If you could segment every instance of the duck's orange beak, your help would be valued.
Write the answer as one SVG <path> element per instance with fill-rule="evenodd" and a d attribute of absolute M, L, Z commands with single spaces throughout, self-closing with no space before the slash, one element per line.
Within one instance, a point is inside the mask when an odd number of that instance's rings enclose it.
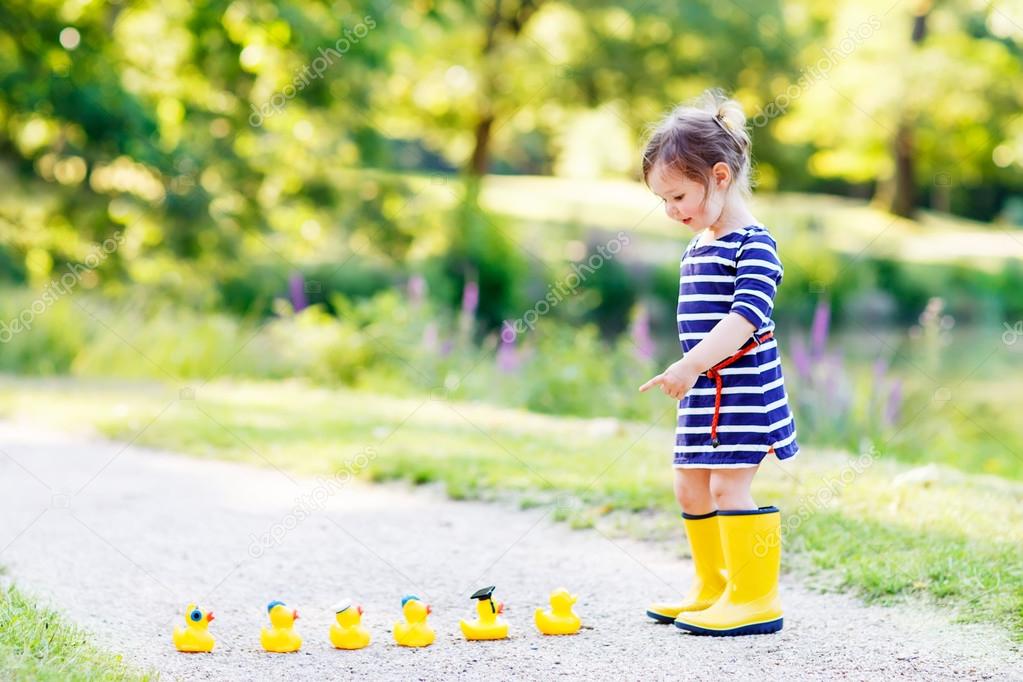
<path fill-rule="evenodd" d="M 296 611 L 298 610 L 293 610 L 293 619 L 297 620 L 299 617 L 299 613 Z"/>
<path fill-rule="evenodd" d="M 214 616 L 213 612 L 208 612 L 206 616 L 207 623 L 213 621 L 215 617 Z"/>
<path fill-rule="evenodd" d="M 363 609 L 360 604 L 357 607 L 357 611 L 360 616 L 363 614 Z"/>
<path fill-rule="evenodd" d="M 429 605 L 426 606 L 426 611 L 427 615 L 431 614 L 432 612 L 432 607 Z"/>
<path fill-rule="evenodd" d="M 500 601 L 497 605 L 497 614 L 502 614 L 504 610 L 504 603 Z"/>

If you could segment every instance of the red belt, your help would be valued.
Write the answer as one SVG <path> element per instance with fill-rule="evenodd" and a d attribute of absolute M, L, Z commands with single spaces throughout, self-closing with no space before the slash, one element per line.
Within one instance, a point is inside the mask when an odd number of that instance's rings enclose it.
<path fill-rule="evenodd" d="M 720 370 L 730 365 L 773 336 L 773 332 L 768 331 L 758 339 L 755 337 L 748 342 L 731 356 L 716 364 L 705 372 L 706 376 L 714 380 L 716 385 L 715 394 L 715 402 L 710 434 L 712 447 L 718 447 L 720 442 L 717 436 L 717 430 L 723 385 Z"/>

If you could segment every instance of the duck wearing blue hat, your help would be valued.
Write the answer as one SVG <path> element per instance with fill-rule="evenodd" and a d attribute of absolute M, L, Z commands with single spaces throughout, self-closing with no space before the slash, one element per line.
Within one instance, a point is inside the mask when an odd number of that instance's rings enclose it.
<path fill-rule="evenodd" d="M 298 651 L 302 643 L 302 638 L 294 631 L 294 622 L 299 616 L 297 610 L 288 608 L 282 601 L 273 600 L 267 606 L 271 627 L 262 627 L 261 636 L 261 644 L 266 651 L 277 653 L 288 653 Z"/>
<path fill-rule="evenodd" d="M 402 598 L 402 612 L 405 620 L 394 623 L 393 634 L 396 643 L 401 646 L 412 647 L 423 647 L 431 645 L 435 639 L 435 632 L 428 624 L 427 619 L 432 610 L 430 606 L 423 603 L 416 595 L 407 595 Z"/>

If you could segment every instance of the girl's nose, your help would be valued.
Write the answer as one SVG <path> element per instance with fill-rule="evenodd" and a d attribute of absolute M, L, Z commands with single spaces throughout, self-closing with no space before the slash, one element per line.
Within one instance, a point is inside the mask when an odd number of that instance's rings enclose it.
<path fill-rule="evenodd" d="M 665 202 L 665 211 L 667 216 L 671 219 L 675 220 L 679 220 L 679 215 L 673 203 L 669 202 Z"/>

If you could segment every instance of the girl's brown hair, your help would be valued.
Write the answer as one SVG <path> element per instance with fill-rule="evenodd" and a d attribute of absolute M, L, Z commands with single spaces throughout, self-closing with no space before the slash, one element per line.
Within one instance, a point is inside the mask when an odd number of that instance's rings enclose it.
<path fill-rule="evenodd" d="M 713 89 L 706 91 L 693 101 L 677 106 L 652 129 L 642 157 L 642 170 L 644 182 L 648 182 L 650 172 L 658 162 L 701 184 L 707 191 L 712 181 L 711 172 L 717 162 L 725 162 L 731 170 L 732 184 L 748 197 L 751 193 L 751 140 L 745 126 L 746 117 L 739 103 L 725 96 L 721 90 Z"/>

